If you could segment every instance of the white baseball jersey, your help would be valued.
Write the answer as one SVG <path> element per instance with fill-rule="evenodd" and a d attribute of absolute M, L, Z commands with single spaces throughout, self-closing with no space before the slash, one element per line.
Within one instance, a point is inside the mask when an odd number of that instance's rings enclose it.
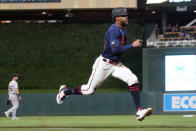
<path fill-rule="evenodd" d="M 15 94 L 16 93 L 16 89 L 18 89 L 18 85 L 17 81 L 12 80 L 9 84 L 8 87 L 8 91 L 9 89 L 10 94 Z"/>

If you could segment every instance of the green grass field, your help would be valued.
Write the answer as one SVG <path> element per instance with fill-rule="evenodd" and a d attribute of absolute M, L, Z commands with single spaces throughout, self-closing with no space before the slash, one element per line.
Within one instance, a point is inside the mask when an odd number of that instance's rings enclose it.
<path fill-rule="evenodd" d="M 0 131 L 58 131 L 62 130 L 75 131 L 196 131 L 196 117 L 186 118 L 182 117 L 182 115 L 153 115 L 149 117 L 148 117 L 143 121 L 141 122 L 137 121 L 135 116 L 133 115 L 117 115 L 115 116 L 28 116 L 20 117 L 20 119 L 16 121 L 11 120 L 4 117 L 0 117 Z"/>

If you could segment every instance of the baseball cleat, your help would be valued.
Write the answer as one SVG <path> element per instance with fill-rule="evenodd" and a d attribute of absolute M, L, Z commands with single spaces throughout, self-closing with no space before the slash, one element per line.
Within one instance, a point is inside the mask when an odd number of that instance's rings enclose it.
<path fill-rule="evenodd" d="M 10 118 L 8 113 L 6 112 L 4 112 L 6 117 L 9 118 Z"/>
<path fill-rule="evenodd" d="M 57 104 L 62 104 L 64 100 L 66 97 L 64 93 L 65 90 L 67 90 L 66 85 L 62 85 L 61 87 L 60 85 L 59 92 L 56 97 L 56 100 Z"/>
<path fill-rule="evenodd" d="M 12 117 L 12 120 L 18 120 L 20 119 L 16 117 Z"/>
<path fill-rule="evenodd" d="M 152 108 L 146 108 L 148 109 L 138 110 L 138 112 L 136 114 L 137 118 L 136 119 L 140 121 L 144 120 L 145 117 L 151 115 L 152 113 Z"/>

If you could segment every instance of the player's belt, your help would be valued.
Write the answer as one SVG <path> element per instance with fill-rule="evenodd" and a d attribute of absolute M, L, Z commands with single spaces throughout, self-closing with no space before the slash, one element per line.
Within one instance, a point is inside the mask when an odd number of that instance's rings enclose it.
<path fill-rule="evenodd" d="M 110 60 L 103 58 L 103 61 L 114 65 L 116 65 L 118 64 Z"/>

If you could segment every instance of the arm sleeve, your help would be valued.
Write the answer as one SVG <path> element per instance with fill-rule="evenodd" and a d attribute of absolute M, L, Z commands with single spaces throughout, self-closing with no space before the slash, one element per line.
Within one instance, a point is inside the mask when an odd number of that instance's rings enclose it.
<path fill-rule="evenodd" d="M 18 89 L 18 83 L 16 81 L 14 84 L 14 88 L 17 89 Z"/>
<path fill-rule="evenodd" d="M 111 39 L 110 43 L 111 47 L 113 53 L 118 54 L 122 53 L 130 49 L 131 47 L 132 49 L 132 44 L 122 45 L 120 44 L 121 34 L 121 33 L 114 30 L 110 32 L 110 41 Z"/>

